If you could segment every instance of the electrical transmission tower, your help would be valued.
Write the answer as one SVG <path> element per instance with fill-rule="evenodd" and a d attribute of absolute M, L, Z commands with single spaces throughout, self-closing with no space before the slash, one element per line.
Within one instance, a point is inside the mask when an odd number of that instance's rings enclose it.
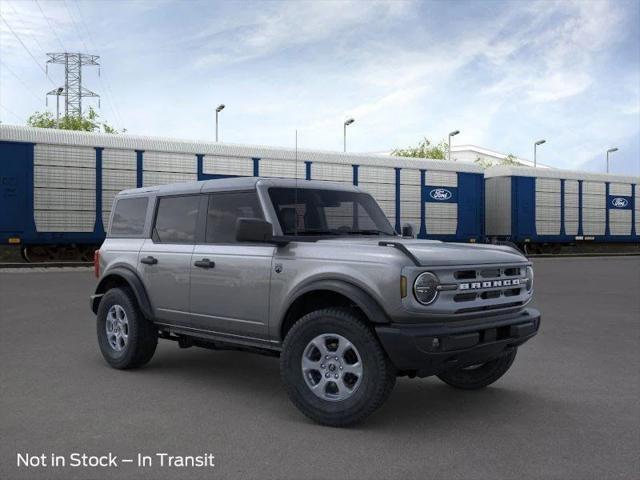
<path fill-rule="evenodd" d="M 47 72 L 49 63 L 56 64 L 63 64 L 65 68 L 65 82 L 64 87 L 57 88 L 47 93 L 47 95 L 55 95 L 59 98 L 60 94 L 65 97 L 65 116 L 82 117 L 82 99 L 86 97 L 97 97 L 99 100 L 99 95 L 82 86 L 82 67 L 86 65 L 95 66 L 99 66 L 98 60 L 100 56 L 78 53 L 46 53 L 50 60 L 47 60 Z"/>

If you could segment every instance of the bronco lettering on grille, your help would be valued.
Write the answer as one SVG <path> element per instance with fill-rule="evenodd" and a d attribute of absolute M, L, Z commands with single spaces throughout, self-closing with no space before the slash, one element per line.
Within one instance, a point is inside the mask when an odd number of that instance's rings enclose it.
<path fill-rule="evenodd" d="M 501 287 L 516 286 L 520 286 L 520 279 L 508 279 L 506 280 L 495 280 L 491 281 L 475 282 L 463 283 L 459 284 L 459 290 L 475 290 L 480 289 Z"/>

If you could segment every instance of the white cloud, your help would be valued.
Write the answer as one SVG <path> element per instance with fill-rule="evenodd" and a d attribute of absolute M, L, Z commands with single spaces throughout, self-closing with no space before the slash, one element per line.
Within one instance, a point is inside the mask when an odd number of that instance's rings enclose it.
<path fill-rule="evenodd" d="M 438 141 L 454 128 L 462 129 L 459 142 L 473 143 L 529 157 L 531 137 L 548 137 L 542 156 L 560 165 L 575 166 L 616 135 L 629 136 L 637 128 L 640 102 L 638 60 L 603 74 L 603 64 L 614 56 L 617 43 L 637 34 L 628 17 L 629 3 L 598 1 L 561 1 L 488 3 L 481 8 L 473 1 L 466 10 L 448 3 L 398 2 L 149 2 L 125 2 L 115 11 L 111 2 L 87 2 L 79 4 L 115 87 L 123 123 L 132 133 L 211 138 L 213 104 L 227 103 L 222 124 L 224 138 L 232 142 L 292 144 L 292 131 L 298 127 L 304 147 L 342 149 L 342 121 L 352 115 L 357 121 L 349 130 L 350 149 L 380 151 L 417 142 L 425 134 Z M 34 51 L 60 48 L 33 1 L 11 2 L 21 19 L 2 1 L 2 12 Z M 37 93 L 46 91 L 48 82 L 0 21 L 0 55 Z M 39 0 L 68 48 L 79 49 L 83 47 L 63 3 Z M 19 114 L 33 112 L 34 97 L 2 71 L 2 103 Z M 87 85 L 103 94 L 103 107 L 109 95 L 94 78 Z M 61 72 L 55 69 L 51 75 L 59 81 Z M 67 0 L 79 20 L 75 3 Z"/>
<path fill-rule="evenodd" d="M 223 19 L 220 25 L 216 25 L 181 40 L 186 43 L 199 44 L 200 50 L 215 51 L 215 53 L 202 55 L 194 62 L 197 67 L 209 67 L 255 60 L 285 49 L 289 49 L 328 39 L 338 39 L 342 36 L 349 37 L 352 29 L 403 15 L 411 2 L 366 2 L 349 0 L 344 1 L 261 3 L 258 12 L 254 9 L 247 10 L 234 17 Z"/>

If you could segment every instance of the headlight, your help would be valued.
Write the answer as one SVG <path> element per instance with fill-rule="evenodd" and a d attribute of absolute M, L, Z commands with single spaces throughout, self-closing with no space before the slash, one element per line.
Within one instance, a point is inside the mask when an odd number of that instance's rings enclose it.
<path fill-rule="evenodd" d="M 527 266 L 526 269 L 526 287 L 528 292 L 532 292 L 533 290 L 534 276 L 533 269 L 531 266 Z"/>
<path fill-rule="evenodd" d="M 439 280 L 437 276 L 430 272 L 426 272 L 419 275 L 415 280 L 413 290 L 416 298 L 422 305 L 428 305 L 434 302 L 437 297 L 438 293 Z"/>

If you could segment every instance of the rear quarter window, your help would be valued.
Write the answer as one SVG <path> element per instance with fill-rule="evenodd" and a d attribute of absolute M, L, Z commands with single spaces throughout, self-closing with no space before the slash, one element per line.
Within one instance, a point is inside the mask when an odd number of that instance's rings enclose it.
<path fill-rule="evenodd" d="M 130 237 L 133 236 L 139 236 L 143 234 L 149 198 L 147 197 L 140 197 L 136 198 L 126 198 L 118 199 L 116 203 L 110 229 L 109 236 L 115 237 L 120 236 Z"/>

